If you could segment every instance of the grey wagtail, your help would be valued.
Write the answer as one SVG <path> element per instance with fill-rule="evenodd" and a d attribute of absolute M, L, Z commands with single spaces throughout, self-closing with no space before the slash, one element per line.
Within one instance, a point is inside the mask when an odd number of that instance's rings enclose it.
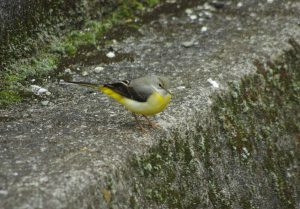
<path fill-rule="evenodd" d="M 170 81 L 168 78 L 161 76 L 148 76 L 130 80 L 125 80 L 114 83 L 108 84 L 96 84 L 81 82 L 67 82 L 94 88 L 103 92 L 109 96 L 113 98 L 123 105 L 132 112 L 133 116 L 139 125 L 139 128 L 145 133 L 151 134 L 148 130 L 144 129 L 139 121 L 136 116 L 136 114 L 142 114 L 149 122 L 145 125 L 150 125 L 154 128 L 162 129 L 160 127 L 150 121 L 147 116 L 156 114 L 162 111 L 168 104 L 171 98 L 171 94 L 169 90 L 170 86 Z"/>

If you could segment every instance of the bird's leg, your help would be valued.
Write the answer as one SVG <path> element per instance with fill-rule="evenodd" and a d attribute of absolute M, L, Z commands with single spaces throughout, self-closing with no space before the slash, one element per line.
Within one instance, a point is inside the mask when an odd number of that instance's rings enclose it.
<path fill-rule="evenodd" d="M 144 115 L 143 115 L 148 121 L 150 123 L 143 123 L 146 125 L 150 125 L 154 128 L 156 128 L 162 130 L 159 126 L 153 123 Z"/>
<path fill-rule="evenodd" d="M 142 131 L 143 132 L 151 135 L 150 131 L 147 130 L 143 128 L 141 124 L 138 120 L 135 114 L 135 113 L 132 112 L 132 114 L 135 119 L 139 125 L 139 127 Z"/>

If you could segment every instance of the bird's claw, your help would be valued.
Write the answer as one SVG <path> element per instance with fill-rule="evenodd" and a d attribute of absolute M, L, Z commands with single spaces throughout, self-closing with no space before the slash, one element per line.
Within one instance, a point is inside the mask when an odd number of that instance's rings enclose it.
<path fill-rule="evenodd" d="M 153 123 L 142 123 L 145 125 L 149 125 L 153 127 L 154 128 L 156 128 L 162 130 L 162 128 L 161 128 L 157 125 Z"/>
<path fill-rule="evenodd" d="M 152 135 L 149 130 L 139 127 L 136 127 L 137 129 L 141 129 L 143 133 L 148 133 L 146 134 Z"/>

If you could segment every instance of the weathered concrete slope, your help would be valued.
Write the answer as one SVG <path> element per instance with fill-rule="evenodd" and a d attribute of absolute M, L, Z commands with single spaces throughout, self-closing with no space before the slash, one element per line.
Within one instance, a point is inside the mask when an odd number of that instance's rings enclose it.
<path fill-rule="evenodd" d="M 290 98 L 279 94 L 284 87 L 279 86 L 279 91 L 271 89 L 271 79 L 277 85 L 282 76 L 288 79 L 293 65 L 297 60 L 288 60 L 289 65 L 282 67 L 278 62 L 265 67 L 260 64 L 275 59 L 291 46 L 287 42 L 290 37 L 300 42 L 299 16 L 300 4 L 296 1 L 269 1 L 265 3 L 258 1 L 245 1 L 239 4 L 234 1 L 220 9 L 199 6 L 179 15 L 164 15 L 139 29 L 143 37 L 131 37 L 121 42 L 112 42 L 112 48 L 123 53 L 133 53 L 135 57 L 134 62 L 122 62 L 100 65 L 105 69 L 98 74 L 93 71 L 94 67 L 80 69 L 73 77 L 75 81 L 104 82 L 153 74 L 163 74 L 172 80 L 172 101 L 165 111 L 153 117 L 153 120 L 165 130 L 151 130 L 152 136 L 145 135 L 133 128 L 136 124 L 133 118 L 123 107 L 99 92 L 90 93 L 82 87 L 66 85 L 52 84 L 52 89 L 60 94 L 59 98 L 51 100 L 48 106 L 42 106 L 38 103 L 16 105 L 12 109 L 1 111 L 1 115 L 6 121 L 0 123 L 1 138 L 0 161 L 0 208 L 122 208 L 135 207 L 140 208 L 147 204 L 150 208 L 199 208 L 208 207 L 239 208 L 264 207 L 299 208 L 299 142 L 296 134 L 299 129 L 299 112 L 283 111 L 288 116 L 281 116 L 281 110 L 272 110 L 279 105 L 291 104 L 286 99 L 293 101 L 294 91 L 299 98 L 298 79 Z M 258 67 L 260 75 L 245 80 L 243 84 L 239 85 L 241 77 L 249 74 L 254 75 Z M 263 91 L 274 91 L 274 95 L 280 95 L 275 102 L 267 102 L 270 94 Z M 224 100 L 211 98 L 218 93 L 233 95 Z M 281 122 L 295 120 L 292 126 Z M 227 82 L 233 82 L 232 89 L 228 88 Z M 215 119 L 215 113 L 219 113 L 219 120 Z M 257 87 L 257 92 L 252 92 L 252 87 Z M 290 107 L 299 104 L 298 99 Z M 86 71 L 87 76 L 82 76 L 82 71 Z M 248 125 L 254 129 L 247 129 Z M 286 131 L 282 132 L 283 125 Z"/>

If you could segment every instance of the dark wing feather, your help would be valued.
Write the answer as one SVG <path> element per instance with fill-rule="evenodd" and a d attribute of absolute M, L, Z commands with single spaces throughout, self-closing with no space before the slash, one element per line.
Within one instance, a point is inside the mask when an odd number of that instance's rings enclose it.
<path fill-rule="evenodd" d="M 127 80 L 125 81 L 121 81 L 116 83 L 108 84 L 104 84 L 103 86 L 108 88 L 121 95 L 127 98 L 131 98 L 131 96 L 128 90 L 128 84 L 131 82 Z"/>
<path fill-rule="evenodd" d="M 147 98 L 137 92 L 131 87 L 129 86 L 130 82 L 130 80 L 125 80 L 116 83 L 108 84 L 104 84 L 104 87 L 110 88 L 110 89 L 123 96 L 130 99 L 140 102 L 146 102 L 147 100 Z"/>
<path fill-rule="evenodd" d="M 146 102 L 148 98 L 140 94 L 138 94 L 140 93 L 136 91 L 132 88 L 134 87 L 128 87 L 128 90 L 133 100 L 141 102 Z"/>

